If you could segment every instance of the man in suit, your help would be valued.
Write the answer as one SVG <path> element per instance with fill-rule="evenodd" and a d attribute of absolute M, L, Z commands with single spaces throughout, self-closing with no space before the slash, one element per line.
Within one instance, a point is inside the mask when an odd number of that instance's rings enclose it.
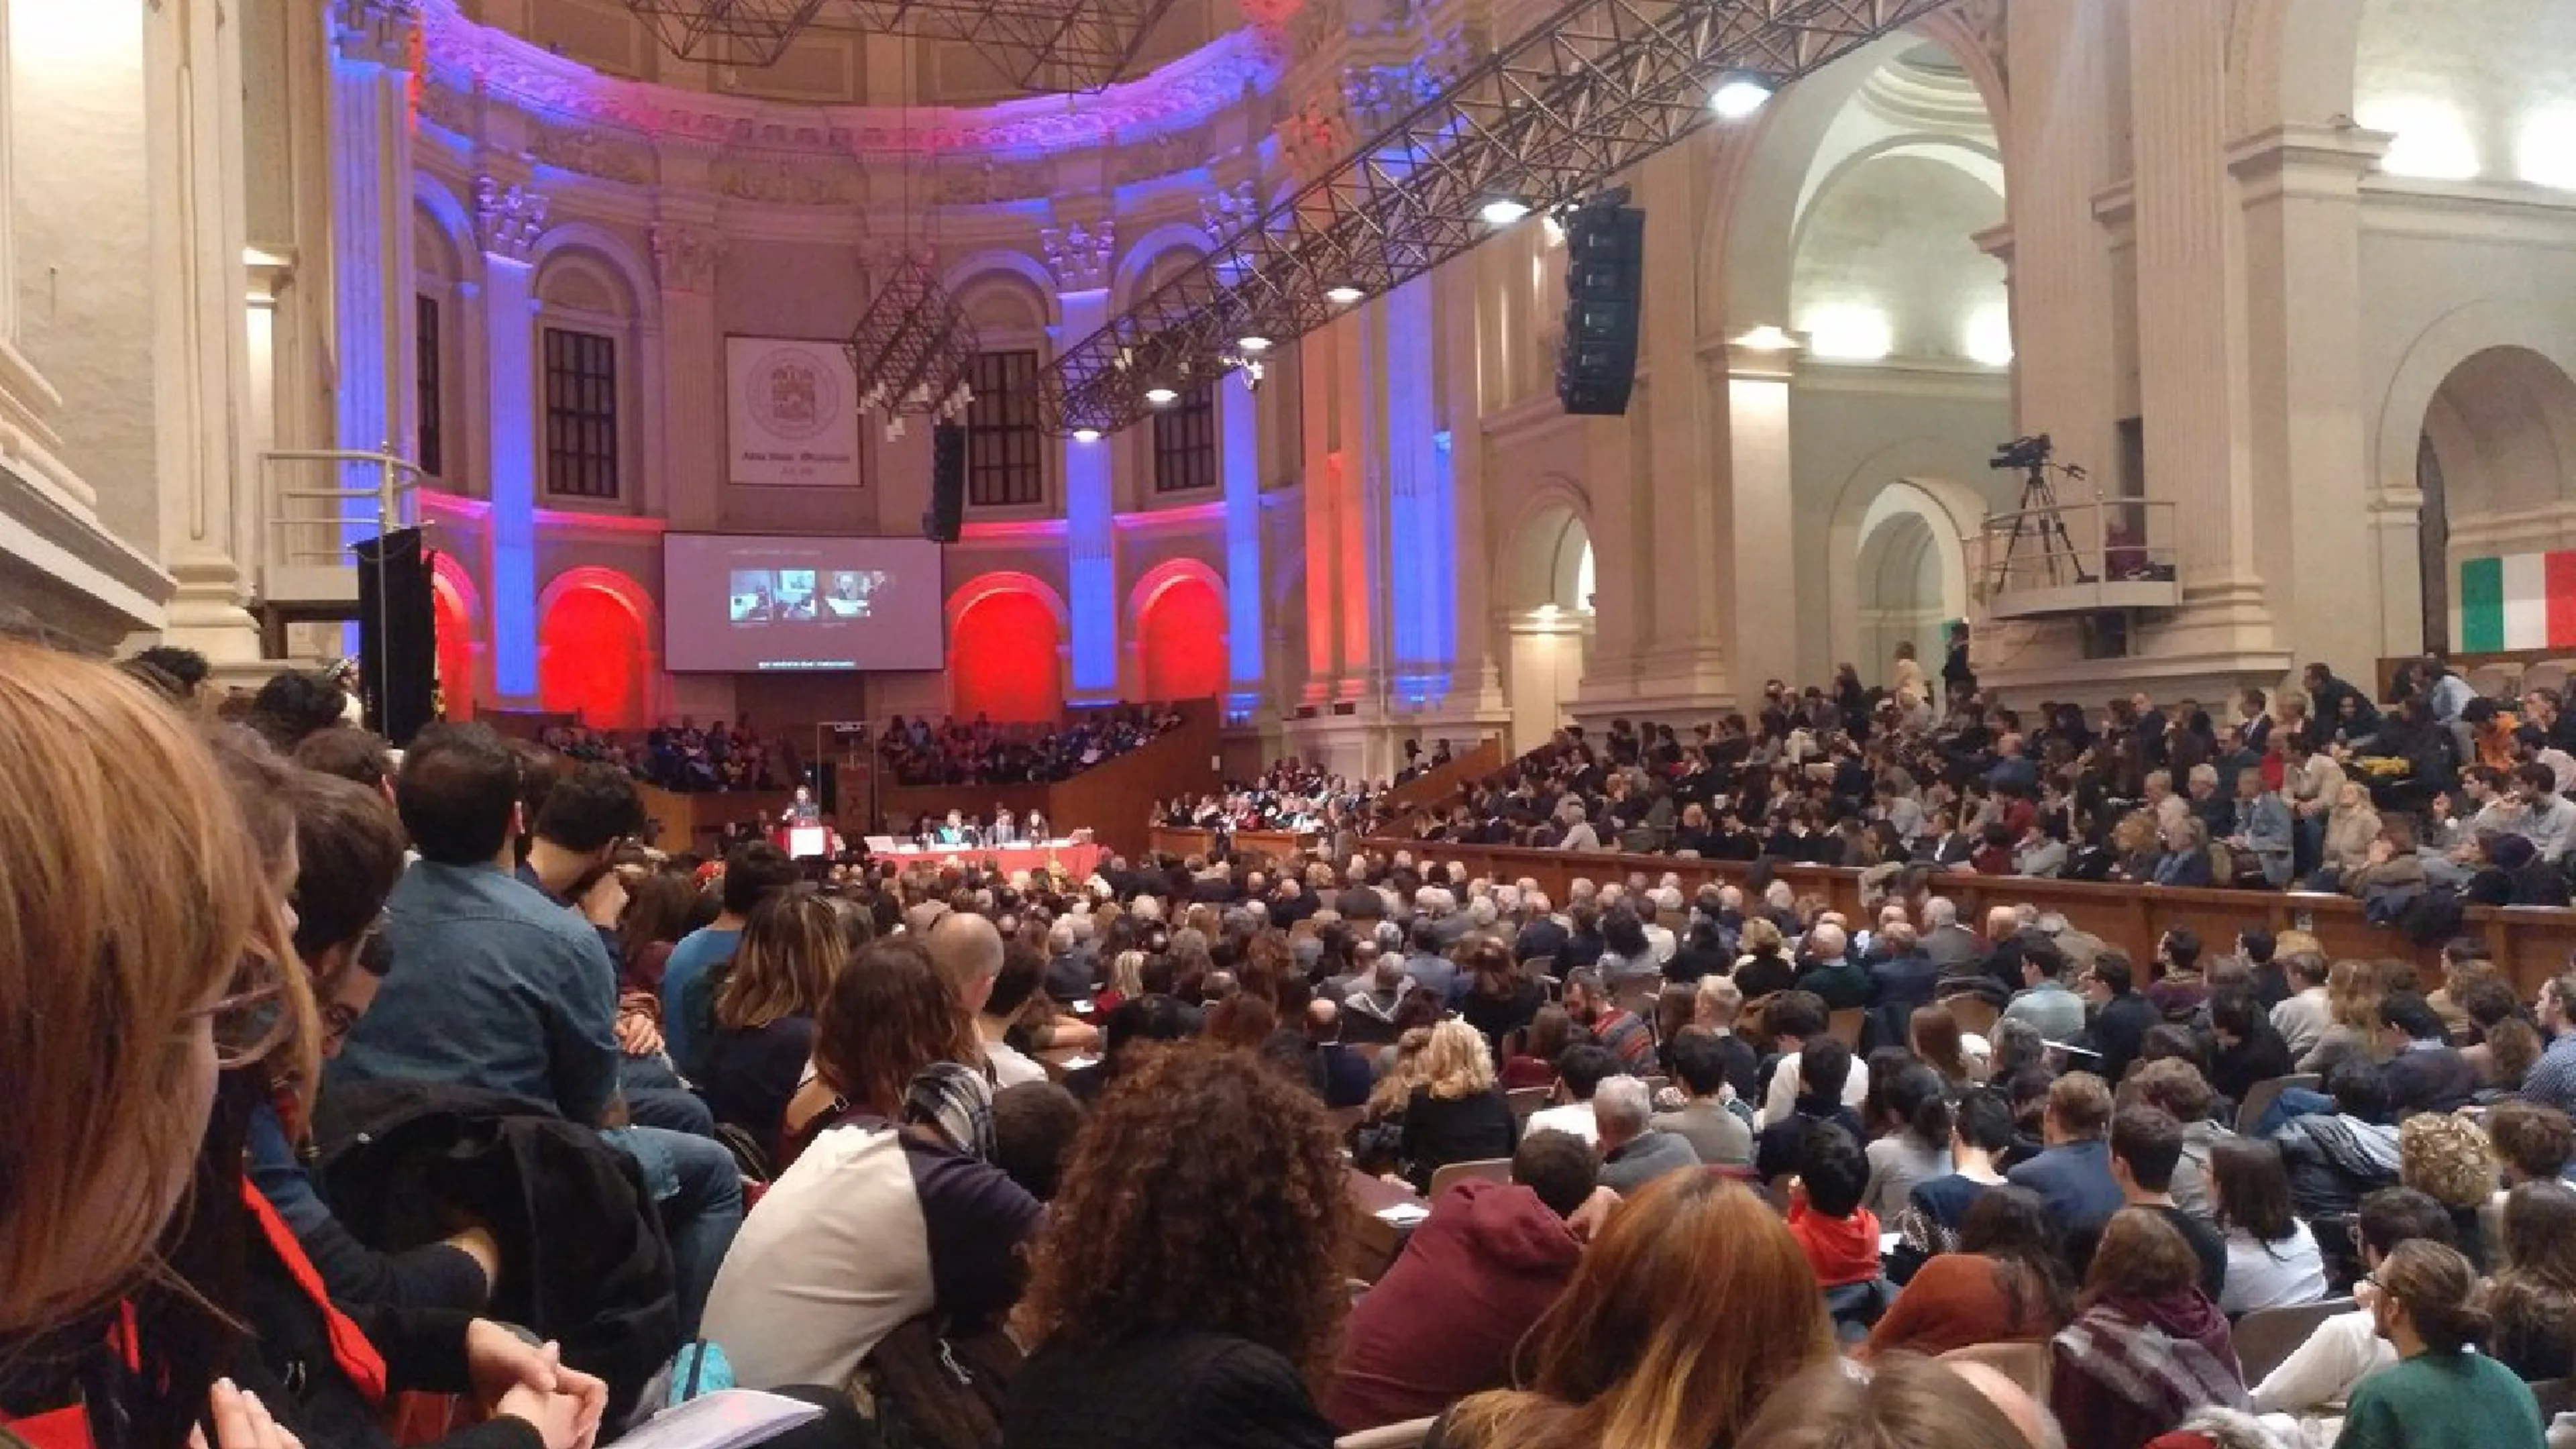
<path fill-rule="evenodd" d="M 1915 856 L 1922 863 L 1951 867 L 1966 864 L 1976 849 L 1977 839 L 1960 829 L 1956 809 L 1945 807 L 1935 813 L 1925 833 L 1917 842 Z"/>
<path fill-rule="evenodd" d="M 1873 942 L 1873 951 L 1883 950 L 1885 954 L 1868 968 L 1875 983 L 1875 1000 L 1882 1011 L 1892 1010 L 1899 1020 L 1932 1001 L 1939 969 L 1922 950 L 1912 924 L 1896 919 L 1884 925 Z"/>
<path fill-rule="evenodd" d="M 2115 1104 L 2102 1078 L 2079 1072 L 2063 1076 L 2051 1085 L 2043 1122 L 2043 1151 L 2007 1172 L 2009 1183 L 2036 1192 L 2070 1240 L 2097 1238 L 2103 1224 L 2124 1205 L 2124 1195 L 2111 1170 L 2107 1136 Z"/>
<path fill-rule="evenodd" d="M 2151 1001 L 2134 990 L 2134 967 L 2124 954 L 2112 950 L 2098 958 L 2086 979 L 2086 995 L 2094 1010 L 2089 1035 L 2092 1047 L 2100 1056 L 2099 1068 L 2105 1081 L 2119 1082 L 2142 1047 L 2145 1034 L 2163 1019 Z"/>
<path fill-rule="evenodd" d="M 1521 897 L 1522 906 L 1529 914 L 1529 920 L 1519 931 L 1512 946 L 1515 959 L 1554 958 L 1567 943 L 1570 933 L 1565 924 L 1550 913 L 1551 903 L 1543 893 L 1524 890 Z"/>

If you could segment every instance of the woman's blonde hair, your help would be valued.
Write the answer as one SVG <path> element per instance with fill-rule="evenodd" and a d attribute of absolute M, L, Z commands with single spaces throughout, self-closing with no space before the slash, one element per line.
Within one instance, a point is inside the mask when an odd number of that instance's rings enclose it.
<path fill-rule="evenodd" d="M 1449 1018 L 1432 1027 L 1423 1055 L 1422 1071 L 1432 1096 L 1453 1101 L 1493 1090 L 1496 1078 L 1489 1045 L 1483 1034 L 1463 1019 Z"/>
<path fill-rule="evenodd" d="M 847 953 L 835 912 L 826 898 L 802 890 L 768 896 L 750 915 L 713 1012 L 719 1027 L 731 1030 L 757 1030 L 789 1017 L 812 1017 L 821 1009 Z"/>
<path fill-rule="evenodd" d="M 1783 935 L 1778 925 L 1766 917 L 1755 917 L 1745 922 L 1739 936 L 1739 948 L 1747 956 L 1778 952 L 1785 944 Z"/>
<path fill-rule="evenodd" d="M 1141 976 L 1147 960 L 1145 951 L 1130 949 L 1121 952 L 1113 959 L 1108 987 L 1119 994 L 1122 1001 L 1134 999 L 1145 994 Z"/>
<path fill-rule="evenodd" d="M 1367 1116 L 1374 1118 L 1402 1110 L 1415 1087 L 1428 1084 L 1427 1063 L 1431 1030 L 1414 1026 L 1402 1033 L 1394 1044 L 1395 1062 L 1373 1088 L 1367 1106 Z"/>
<path fill-rule="evenodd" d="M 142 683 L 105 666 L 0 638 L 0 757 L 11 762 L 12 784 L 0 809 L 0 1085 L 11 1126 L 0 1134 L 0 1334 L 43 1327 L 110 1298 L 137 1275 L 193 1165 L 206 1118 L 175 1109 L 198 1070 L 193 1025 L 245 972 L 246 956 L 300 982 L 276 884 L 226 779 L 199 733 Z M 64 1261 L 75 1242 L 83 1261 Z"/>

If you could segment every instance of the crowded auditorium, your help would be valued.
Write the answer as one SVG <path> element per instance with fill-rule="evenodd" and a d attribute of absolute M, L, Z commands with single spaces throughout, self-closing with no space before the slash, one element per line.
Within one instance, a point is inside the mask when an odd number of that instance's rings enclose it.
<path fill-rule="evenodd" d="M 2542 0 L 0 0 L 0 1237 L 0 1449 L 2576 1449 L 2576 4 Z"/>

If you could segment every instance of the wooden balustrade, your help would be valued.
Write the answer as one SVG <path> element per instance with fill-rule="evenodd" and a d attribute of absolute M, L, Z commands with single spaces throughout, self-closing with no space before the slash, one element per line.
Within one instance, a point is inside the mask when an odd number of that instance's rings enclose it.
<path fill-rule="evenodd" d="M 2328 956 L 2407 959 L 2424 968 L 2428 987 L 2439 958 L 2439 944 L 2419 946 L 2400 931 L 2367 922 L 2357 901 L 2347 897 L 2068 881 L 1949 872 L 1937 877 L 1936 892 L 1956 903 L 1961 923 L 1977 930 L 1989 908 L 2030 904 L 2042 913 L 2057 913 L 2143 964 L 2152 960 L 2163 933 L 2178 926 L 2191 928 L 2213 953 L 2231 949 L 2235 934 L 2246 928 L 2309 930 L 2318 937 Z M 1670 857 L 1385 839 L 1366 843 L 1373 853 L 1411 852 L 1418 861 L 1457 862 L 1470 874 L 1503 882 L 1531 879 L 1561 907 L 1575 878 L 1606 882 L 1641 873 L 1654 881 L 1675 874 L 1686 893 L 1705 883 L 1741 883 L 1750 869 L 1749 863 L 1682 860 Z M 2566 969 L 2576 945 L 2576 909 L 2476 907 L 2466 911 L 2461 932 L 2478 941 L 2526 997 L 2546 979 Z M 1859 924 L 1865 922 L 1858 870 L 1783 864 L 1774 873 L 1800 895 L 1818 896 Z M 1157 830 L 1156 847 L 1177 854 L 1203 852 L 1211 842 L 1206 832 Z M 1235 836 L 1237 855 L 1291 853 L 1254 835 Z"/>

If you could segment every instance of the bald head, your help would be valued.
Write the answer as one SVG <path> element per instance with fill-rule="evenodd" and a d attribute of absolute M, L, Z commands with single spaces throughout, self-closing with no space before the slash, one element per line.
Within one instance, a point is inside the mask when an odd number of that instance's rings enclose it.
<path fill-rule="evenodd" d="M 988 918 L 973 914 L 953 912 L 939 918 L 926 934 L 925 945 L 941 978 L 970 1013 L 981 1013 L 1003 961 L 1003 942 L 998 930 Z"/>

